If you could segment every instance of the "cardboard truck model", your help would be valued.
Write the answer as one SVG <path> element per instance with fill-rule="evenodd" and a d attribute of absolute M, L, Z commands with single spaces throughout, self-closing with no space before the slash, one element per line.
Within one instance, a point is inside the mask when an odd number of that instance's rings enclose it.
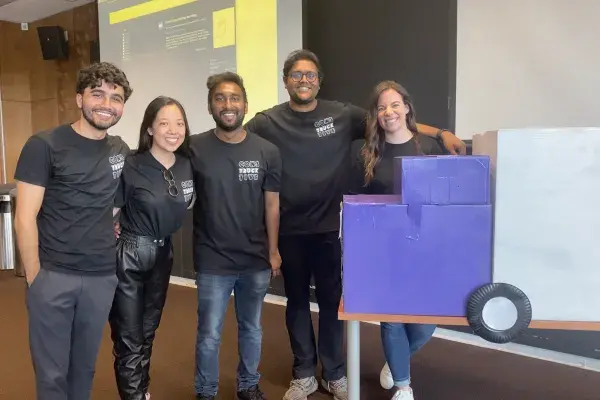
<path fill-rule="evenodd" d="M 345 313 L 379 315 L 382 320 L 470 326 L 475 334 L 490 342 L 505 343 L 512 341 L 528 327 L 554 329 L 600 330 L 600 128 L 502 130 L 474 136 L 472 156 L 438 156 L 404 157 L 395 160 L 395 192 L 403 195 L 357 195 L 344 197 L 342 212 L 343 280 L 343 307 Z"/>

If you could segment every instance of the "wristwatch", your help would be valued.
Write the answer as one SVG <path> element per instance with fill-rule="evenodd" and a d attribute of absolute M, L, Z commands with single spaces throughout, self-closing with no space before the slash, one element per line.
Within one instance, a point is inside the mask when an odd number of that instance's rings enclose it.
<path fill-rule="evenodd" d="M 440 129 L 436 134 L 436 139 L 441 140 L 442 138 L 442 133 L 446 131 L 446 132 L 450 132 L 449 130 L 445 129 Z"/>

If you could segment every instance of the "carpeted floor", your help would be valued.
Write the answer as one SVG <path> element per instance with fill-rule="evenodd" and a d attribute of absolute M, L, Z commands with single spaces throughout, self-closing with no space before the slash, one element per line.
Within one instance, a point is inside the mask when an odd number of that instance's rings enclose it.
<path fill-rule="evenodd" d="M 414 359 L 411 366 L 416 400 L 600 400 L 600 374 L 584 370 L 434 338 Z M 195 310 L 196 304 L 195 289 L 171 285 L 163 320 L 158 332 L 152 362 L 152 377 L 151 392 L 155 400 L 194 399 L 193 380 L 194 364 Z M 15 278 L 11 271 L 0 272 L 0 400 L 35 400 L 34 382 L 28 347 L 26 313 L 24 303 L 24 280 Z M 264 335 L 263 356 L 260 369 L 263 376 L 261 385 L 269 399 L 281 399 L 290 380 L 291 357 L 284 320 L 284 307 L 266 303 L 264 311 Z M 380 343 L 378 326 L 362 324 L 362 399 L 375 400 L 391 399 L 391 395 L 379 386 L 379 372 L 384 362 Z M 220 358 L 221 364 L 220 399 L 234 399 L 237 356 L 235 314 L 230 306 L 225 324 Z M 107 328 L 99 356 L 92 400 L 118 400 L 113 378 L 110 342 Z M 327 394 L 317 393 L 310 400 L 332 399 Z"/>

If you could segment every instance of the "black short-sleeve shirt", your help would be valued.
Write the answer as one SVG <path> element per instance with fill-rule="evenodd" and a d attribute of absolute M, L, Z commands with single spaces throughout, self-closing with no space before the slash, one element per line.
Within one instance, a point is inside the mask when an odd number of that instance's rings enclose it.
<path fill-rule="evenodd" d="M 120 176 L 129 147 L 120 137 L 108 135 L 101 140 L 88 139 L 80 135 L 69 125 L 62 125 L 52 130 L 41 132 L 30 137 L 24 146 L 19 158 L 15 174 L 15 180 L 45 187 L 45 194 L 38 216 L 38 229 L 39 255 L 41 267 L 67 273 L 92 274 L 107 274 L 114 273 L 116 265 L 112 212 Z"/>
<path fill-rule="evenodd" d="M 194 267 L 198 271 L 220 274 L 236 273 L 243 271 L 269 268 L 268 243 L 265 220 L 265 203 L 264 192 L 280 192 L 281 161 L 278 149 L 271 143 L 248 131 L 246 137 L 242 142 L 233 144 L 221 141 L 212 130 L 191 137 L 190 143 L 197 199 L 194 206 L 193 216 L 194 236 Z"/>
<path fill-rule="evenodd" d="M 352 146 L 353 159 L 352 180 L 349 192 L 353 194 L 394 194 L 394 158 L 405 156 L 430 155 L 441 155 L 446 154 L 438 141 L 432 137 L 420 134 L 418 146 L 415 137 L 405 143 L 399 144 L 385 143 L 382 158 L 374 169 L 374 177 L 365 187 L 364 166 L 364 159 L 361 153 L 364 140 L 355 141 Z"/>
<path fill-rule="evenodd" d="M 190 159 L 177 153 L 174 165 L 168 170 L 155 158 L 150 151 L 140 153 L 136 152 L 126 158 L 114 206 L 121 209 L 120 223 L 122 230 L 135 235 L 151 237 L 157 239 L 162 239 L 168 237 L 181 228 L 187 210 L 193 198 L 194 193 L 193 176 Z"/>
<path fill-rule="evenodd" d="M 281 218 L 280 231 L 281 235 L 330 232 L 339 230 L 339 205 L 343 194 L 348 188 L 351 163 L 350 153 L 352 140 L 364 138 L 365 130 L 366 110 L 347 103 L 319 99 L 316 108 L 309 112 L 299 112 L 292 110 L 287 102 L 259 113 L 246 124 L 247 128 L 277 146 L 280 150 L 283 164 L 281 194 Z"/>

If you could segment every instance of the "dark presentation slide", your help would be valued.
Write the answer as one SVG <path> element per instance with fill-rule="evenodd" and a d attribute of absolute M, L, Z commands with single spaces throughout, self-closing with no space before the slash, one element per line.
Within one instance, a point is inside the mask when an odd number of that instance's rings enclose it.
<path fill-rule="evenodd" d="M 194 74 L 205 75 L 235 68 L 235 21 L 233 0 L 202 0 L 202 10 L 198 10 L 198 2 L 186 0 L 180 1 L 156 1 L 141 3 L 135 0 L 119 0 L 102 3 L 103 14 L 108 13 L 108 21 L 104 20 L 104 25 L 114 25 L 113 29 L 103 29 L 103 42 L 108 40 L 111 45 L 102 46 L 102 58 L 109 60 L 121 60 L 124 65 L 144 65 L 146 69 L 136 69 L 128 73 L 133 74 L 144 73 L 150 79 L 156 79 L 157 75 L 168 73 L 174 75 L 183 73 L 185 77 Z M 167 65 L 169 70 L 163 69 Z"/>

